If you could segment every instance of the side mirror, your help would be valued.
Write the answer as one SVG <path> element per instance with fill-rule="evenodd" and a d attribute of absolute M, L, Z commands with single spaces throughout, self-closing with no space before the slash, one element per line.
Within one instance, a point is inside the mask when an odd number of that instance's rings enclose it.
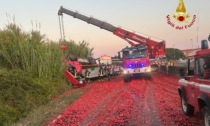
<path fill-rule="evenodd" d="M 208 41 L 206 40 L 202 40 L 201 43 L 201 48 L 204 49 L 208 49 Z"/>
<path fill-rule="evenodd" d="M 121 59 L 121 55 L 119 51 L 118 54 L 118 58 Z"/>

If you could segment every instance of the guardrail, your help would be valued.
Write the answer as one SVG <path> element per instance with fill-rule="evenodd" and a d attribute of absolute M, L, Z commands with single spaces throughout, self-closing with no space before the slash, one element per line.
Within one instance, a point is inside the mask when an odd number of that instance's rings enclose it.
<path fill-rule="evenodd" d="M 184 70 L 185 72 L 186 68 L 187 67 L 173 66 L 168 66 L 168 70 L 167 72 L 167 67 L 162 65 L 162 67 L 161 65 L 158 69 L 158 66 L 155 66 L 156 71 L 158 71 L 166 74 L 175 76 L 179 77 L 180 75 L 180 71 L 183 71 Z"/>

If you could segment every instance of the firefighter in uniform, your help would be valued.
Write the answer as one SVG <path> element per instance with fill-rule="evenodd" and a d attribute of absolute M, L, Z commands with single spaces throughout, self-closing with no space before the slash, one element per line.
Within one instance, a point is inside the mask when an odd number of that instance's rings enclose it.
<path fill-rule="evenodd" d="M 86 68 L 85 74 L 85 78 L 86 82 L 89 82 L 89 77 L 90 73 Z"/>
<path fill-rule="evenodd" d="M 109 82 L 110 79 L 110 74 L 111 70 L 112 69 L 108 68 L 108 64 L 105 69 L 106 73 L 106 77 Z"/>
<path fill-rule="evenodd" d="M 172 65 L 171 64 L 169 60 L 168 62 L 168 66 Z"/>
<path fill-rule="evenodd" d="M 158 62 L 158 66 L 159 72 L 161 70 L 160 67 L 160 62 Z"/>
<path fill-rule="evenodd" d="M 77 72 L 75 68 L 73 70 L 73 74 L 75 78 L 79 77 L 77 76 Z"/>
<path fill-rule="evenodd" d="M 71 65 L 69 65 L 68 68 L 68 72 L 70 72 L 76 79 L 77 77 L 77 72 L 75 68 L 76 67 L 74 67 Z"/>
<path fill-rule="evenodd" d="M 100 66 L 99 73 L 99 82 L 101 80 L 102 82 L 103 78 L 103 71 L 104 71 L 102 66 Z"/>
<path fill-rule="evenodd" d="M 165 64 L 166 68 L 166 72 L 168 75 L 168 63 L 167 62 Z"/>

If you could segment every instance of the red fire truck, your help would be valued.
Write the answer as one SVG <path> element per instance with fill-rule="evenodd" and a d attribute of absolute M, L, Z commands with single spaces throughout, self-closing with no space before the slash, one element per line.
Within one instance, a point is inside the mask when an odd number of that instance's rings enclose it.
<path fill-rule="evenodd" d="M 151 78 L 151 72 L 150 59 L 154 58 L 165 57 L 165 41 L 163 40 L 148 36 L 144 35 L 141 35 L 131 31 L 118 27 L 115 26 L 106 22 L 99 20 L 95 18 L 86 16 L 76 12 L 66 9 L 61 6 L 57 14 L 61 17 L 63 16 L 63 13 L 86 22 L 90 24 L 94 25 L 100 28 L 111 32 L 115 35 L 123 39 L 128 42 L 131 46 L 132 47 L 127 47 L 121 51 L 123 55 L 122 56 L 123 65 L 124 81 L 129 81 L 132 75 L 139 74 L 145 75 L 149 78 Z M 60 25 L 61 28 L 64 25 Z M 61 19 L 63 19 L 62 18 L 58 18 Z M 62 22 L 62 21 L 63 20 L 59 21 Z M 65 35 L 60 35 L 63 36 Z"/>
<path fill-rule="evenodd" d="M 189 57 L 188 56 L 187 68 L 186 72 L 182 70 L 181 72 L 180 70 L 180 76 L 184 78 L 179 80 L 179 85 L 178 91 L 180 96 L 182 109 L 184 114 L 188 116 L 192 116 L 193 115 L 195 110 L 203 113 L 203 118 L 205 126 L 209 126 L 210 124 L 210 49 L 208 49 L 208 44 L 207 40 L 203 40 L 201 41 L 202 45 L 201 50 L 196 51 L 191 53 Z M 210 35 L 209 37 L 209 42 L 210 40 Z"/>

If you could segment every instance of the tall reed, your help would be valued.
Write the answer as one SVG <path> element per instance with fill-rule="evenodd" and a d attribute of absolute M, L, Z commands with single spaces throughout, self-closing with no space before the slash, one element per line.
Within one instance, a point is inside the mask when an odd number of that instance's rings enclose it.
<path fill-rule="evenodd" d="M 26 117 L 28 113 L 38 106 L 45 104 L 49 101 L 51 96 L 56 95 L 64 91 L 67 87 L 64 80 L 64 70 L 65 66 L 63 62 L 63 57 L 70 53 L 78 57 L 86 58 L 92 55 L 92 48 L 89 48 L 88 42 L 82 41 L 77 44 L 73 41 L 66 41 L 63 43 L 55 42 L 47 40 L 44 35 L 41 35 L 39 31 L 25 32 L 19 27 L 15 24 L 8 24 L 4 29 L 0 30 L 0 91 L 0 125 L 4 126 L 9 125 L 17 121 L 21 118 Z M 68 47 L 66 51 L 62 51 L 60 47 L 62 44 L 66 44 Z"/>
<path fill-rule="evenodd" d="M 60 48 L 60 43 L 51 41 L 46 41 L 44 35 L 41 35 L 39 31 L 32 31 L 28 33 L 27 33 L 23 31 L 15 24 L 11 24 L 7 26 L 6 25 L 6 29 L 0 31 L 0 54 L 1 66 L 3 66 L 11 69 L 18 68 L 19 68 L 26 71 L 31 73 L 35 76 L 39 78 L 43 77 L 44 78 L 52 79 L 56 77 L 61 76 L 63 71 L 64 66 L 62 62 L 63 62 L 63 55 L 65 55 Z M 89 44 L 87 42 L 83 41 L 78 44 L 77 44 L 73 41 L 65 41 L 64 43 L 68 46 L 68 50 L 64 52 L 69 52 L 72 54 L 78 56 L 76 57 L 86 58 L 93 55 L 92 54 L 93 48 L 88 48 Z"/>

